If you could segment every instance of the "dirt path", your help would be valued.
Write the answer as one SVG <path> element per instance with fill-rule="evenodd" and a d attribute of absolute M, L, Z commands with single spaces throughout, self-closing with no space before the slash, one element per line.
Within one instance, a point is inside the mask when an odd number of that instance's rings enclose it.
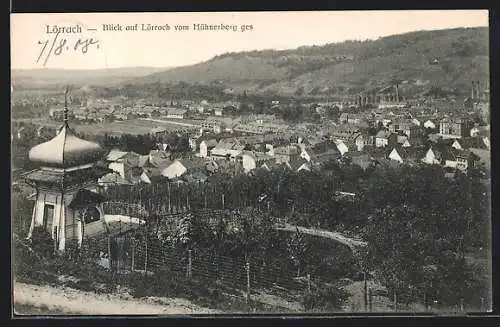
<path fill-rule="evenodd" d="M 110 315 L 114 314 L 125 315 L 135 314 L 152 315 L 161 314 L 178 315 L 201 314 L 212 314 L 218 312 L 211 309 L 200 307 L 187 300 L 178 298 L 152 298 L 136 299 L 132 298 L 126 299 L 116 295 L 105 294 L 99 295 L 94 293 L 81 291 L 64 287 L 40 286 L 16 282 L 14 285 L 14 312 L 16 305 L 27 307 L 45 308 L 48 314 L 55 312 L 63 312 L 67 314 L 98 315 Z M 25 313 L 25 310 L 20 310 L 19 314 Z M 38 310 L 37 313 L 41 314 L 43 310 Z"/>

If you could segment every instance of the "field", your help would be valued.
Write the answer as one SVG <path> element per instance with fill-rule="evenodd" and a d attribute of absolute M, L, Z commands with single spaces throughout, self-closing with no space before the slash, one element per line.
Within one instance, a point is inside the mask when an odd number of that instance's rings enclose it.
<path fill-rule="evenodd" d="M 110 123 L 82 124 L 77 124 L 74 122 L 70 125 L 77 133 L 94 134 L 102 134 L 106 133 L 111 134 L 129 134 L 138 135 L 150 133 L 152 129 L 159 127 L 163 127 L 167 129 L 167 132 L 172 131 L 182 130 L 199 129 L 191 121 L 173 120 L 170 122 L 157 120 L 153 120 L 133 119 L 135 120 L 117 121 Z M 31 119 L 13 119 L 13 122 L 23 122 L 50 127 L 60 127 L 62 123 L 45 118 L 35 118 Z"/>

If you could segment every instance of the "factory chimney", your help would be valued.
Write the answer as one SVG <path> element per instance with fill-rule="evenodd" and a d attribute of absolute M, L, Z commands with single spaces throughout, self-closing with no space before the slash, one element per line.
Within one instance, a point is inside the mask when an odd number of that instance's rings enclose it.
<path fill-rule="evenodd" d="M 475 83 L 476 82 L 472 81 L 471 97 L 472 100 L 476 99 L 475 98 Z"/>
<path fill-rule="evenodd" d="M 477 99 L 480 99 L 480 93 L 481 95 L 480 86 L 480 82 L 478 81 L 476 81 L 476 93 L 475 95 Z"/>
<path fill-rule="evenodd" d="M 395 100 L 398 104 L 399 102 L 399 94 L 398 89 L 398 85 L 397 82 L 395 86 L 396 100 Z"/>

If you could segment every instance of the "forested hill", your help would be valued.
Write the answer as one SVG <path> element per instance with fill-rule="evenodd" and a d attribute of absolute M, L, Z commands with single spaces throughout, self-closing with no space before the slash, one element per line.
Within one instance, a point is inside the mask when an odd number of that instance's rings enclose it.
<path fill-rule="evenodd" d="M 133 79 L 126 82 L 133 84 L 166 83 L 184 82 L 192 84 L 214 84 L 227 88 L 228 92 L 240 92 L 244 90 L 254 93 L 269 92 L 287 95 L 322 95 L 356 93 L 360 90 L 378 89 L 395 80 L 400 80 L 404 92 L 414 93 L 424 92 L 434 86 L 455 93 L 463 95 L 470 89 L 471 81 L 476 80 L 486 83 L 489 79 L 489 42 L 488 27 L 413 32 L 364 41 L 348 41 L 320 46 L 310 46 L 289 50 L 268 50 L 222 54 L 202 63 L 172 69 Z"/>

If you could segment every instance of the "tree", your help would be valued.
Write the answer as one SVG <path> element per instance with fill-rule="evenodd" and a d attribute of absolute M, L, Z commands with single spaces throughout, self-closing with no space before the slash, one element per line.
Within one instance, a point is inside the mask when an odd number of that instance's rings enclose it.
<path fill-rule="evenodd" d="M 306 260 L 306 256 L 308 252 L 308 245 L 305 238 L 304 234 L 300 232 L 298 228 L 297 228 L 295 233 L 290 237 L 287 243 L 288 252 L 291 260 L 292 260 L 297 268 L 297 277 L 300 277 L 301 267 L 305 266 Z"/>

